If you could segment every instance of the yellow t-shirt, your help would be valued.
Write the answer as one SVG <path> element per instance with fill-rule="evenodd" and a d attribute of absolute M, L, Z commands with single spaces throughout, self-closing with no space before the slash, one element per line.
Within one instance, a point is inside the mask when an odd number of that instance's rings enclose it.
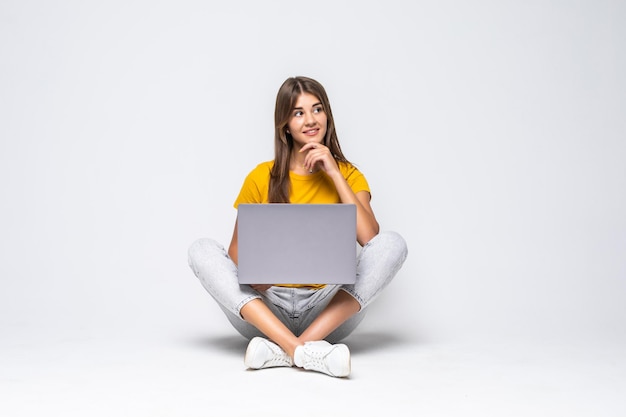
<path fill-rule="evenodd" d="M 333 182 L 321 171 L 304 176 L 290 172 L 291 189 L 290 194 L 290 202 L 296 204 L 322 204 L 341 203 Z M 268 197 L 270 174 L 274 161 L 259 163 L 246 177 L 234 205 L 236 209 L 240 203 L 268 203 Z M 369 186 L 364 175 L 353 165 L 346 163 L 338 163 L 340 170 L 353 192 L 366 191 L 370 192 Z"/>
<path fill-rule="evenodd" d="M 290 172 L 291 189 L 289 199 L 292 204 L 329 204 L 340 203 L 340 199 L 333 182 L 321 170 L 310 175 L 302 176 Z M 270 174 L 274 161 L 268 161 L 259 164 L 246 176 L 238 196 L 234 203 L 236 209 L 240 203 L 268 203 L 268 197 Z M 370 192 L 369 186 L 365 177 L 357 168 L 350 164 L 340 162 L 338 164 L 340 171 L 354 193 L 361 191 Z M 285 285 L 280 286 L 299 287 L 302 285 Z M 320 288 L 325 285 L 310 285 Z"/>

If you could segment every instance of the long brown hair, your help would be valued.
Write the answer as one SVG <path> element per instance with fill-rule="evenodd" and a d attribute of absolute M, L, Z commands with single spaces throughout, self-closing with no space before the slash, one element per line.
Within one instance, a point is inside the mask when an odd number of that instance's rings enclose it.
<path fill-rule="evenodd" d="M 317 81 L 307 77 L 297 76 L 286 79 L 278 91 L 275 108 L 275 136 L 274 141 L 275 153 L 274 164 L 270 174 L 269 194 L 268 198 L 270 203 L 289 203 L 289 197 L 291 184 L 289 176 L 290 158 L 294 143 L 292 136 L 287 131 L 287 125 L 291 118 L 293 109 L 299 96 L 304 93 L 312 94 L 319 99 L 327 118 L 326 134 L 322 143 L 329 148 L 336 161 L 341 162 L 349 162 L 343 154 L 336 133 L 334 121 L 329 100 L 324 87 Z"/>

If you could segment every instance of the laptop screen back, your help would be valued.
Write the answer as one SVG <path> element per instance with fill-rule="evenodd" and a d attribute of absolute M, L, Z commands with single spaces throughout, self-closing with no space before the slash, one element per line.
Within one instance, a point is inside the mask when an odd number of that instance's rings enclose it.
<path fill-rule="evenodd" d="M 238 209 L 238 275 L 240 284 L 347 284 L 354 283 L 356 279 L 356 206 L 352 204 L 277 204 L 239 204 Z"/>

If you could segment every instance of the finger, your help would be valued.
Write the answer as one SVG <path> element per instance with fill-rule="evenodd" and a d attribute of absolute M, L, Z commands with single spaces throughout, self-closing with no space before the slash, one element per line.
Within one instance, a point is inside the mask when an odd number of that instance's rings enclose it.
<path fill-rule="evenodd" d="M 300 150 L 300 152 L 304 152 L 309 151 L 314 148 L 315 143 L 306 143 L 305 146 L 304 144 Z"/>
<path fill-rule="evenodd" d="M 312 151 L 305 157 L 304 164 L 305 168 L 310 170 L 314 169 L 315 165 L 319 163 L 321 160 L 321 156 L 319 153 L 315 153 Z"/>
<path fill-rule="evenodd" d="M 326 147 L 322 144 L 315 142 L 307 142 L 300 150 L 300 152 L 306 151 L 310 151 L 316 149 L 326 149 Z"/>
<path fill-rule="evenodd" d="M 316 163 L 321 162 L 323 163 L 326 158 L 330 157 L 329 151 L 328 153 L 326 149 L 324 149 L 314 148 L 309 151 L 305 157 L 305 163 L 311 163 L 309 164 L 313 165 Z"/>

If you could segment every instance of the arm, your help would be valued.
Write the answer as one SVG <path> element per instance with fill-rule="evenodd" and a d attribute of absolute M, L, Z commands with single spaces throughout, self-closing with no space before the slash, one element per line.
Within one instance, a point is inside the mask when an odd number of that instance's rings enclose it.
<path fill-rule="evenodd" d="M 370 204 L 370 193 L 366 191 L 361 191 L 355 194 L 349 186 L 343 176 L 339 172 L 338 178 L 333 180 L 337 188 L 342 203 L 349 204 L 355 204 L 357 213 L 357 225 L 356 230 L 358 243 L 363 246 L 379 233 L 379 225 L 376 219 Z M 339 190 L 341 186 L 342 191 Z"/>
<path fill-rule="evenodd" d="M 236 220 L 233 233 L 229 247 L 228 253 L 232 261 L 238 266 L 238 235 L 237 230 L 238 226 L 238 222 Z M 250 286 L 257 291 L 264 291 L 271 287 L 271 285 L 261 284 L 263 285 L 255 284 L 251 284 Z"/>
<path fill-rule="evenodd" d="M 379 233 L 379 226 L 370 203 L 371 196 L 369 192 L 361 191 L 355 194 L 352 190 L 339 169 L 337 163 L 326 146 L 316 143 L 308 143 L 301 148 L 300 152 L 307 152 L 304 163 L 304 167 L 308 170 L 312 170 L 316 166 L 323 170 L 332 180 L 340 197 L 341 202 L 345 204 L 355 204 L 357 212 L 357 241 L 362 247 Z"/>
<path fill-rule="evenodd" d="M 232 261 L 237 265 L 238 263 L 238 243 L 237 220 L 236 220 L 233 233 L 229 247 L 228 252 L 229 255 Z"/>

